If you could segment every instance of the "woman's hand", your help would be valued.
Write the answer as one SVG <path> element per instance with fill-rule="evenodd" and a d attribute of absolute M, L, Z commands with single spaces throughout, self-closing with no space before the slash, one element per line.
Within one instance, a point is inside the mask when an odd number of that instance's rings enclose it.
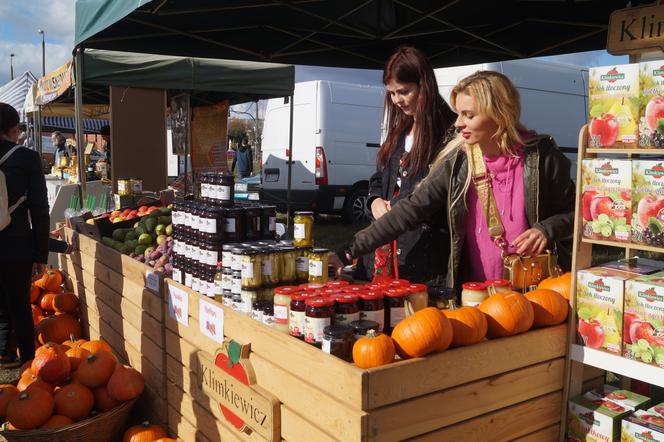
<path fill-rule="evenodd" d="M 390 210 L 390 202 L 385 200 L 381 198 L 375 198 L 371 204 L 371 210 L 372 214 L 375 219 L 379 219 L 381 217 Z"/>
<path fill-rule="evenodd" d="M 534 228 L 530 228 L 521 234 L 514 240 L 512 244 L 516 249 L 516 253 L 522 255 L 531 256 L 539 254 L 545 250 L 548 240 L 545 235 L 541 230 Z"/>

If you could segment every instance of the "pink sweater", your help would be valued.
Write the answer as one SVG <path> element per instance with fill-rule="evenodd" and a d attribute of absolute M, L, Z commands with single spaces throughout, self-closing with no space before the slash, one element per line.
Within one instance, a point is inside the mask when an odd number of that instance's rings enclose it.
<path fill-rule="evenodd" d="M 529 228 L 525 212 L 524 181 L 524 154 L 515 157 L 509 156 L 484 157 L 485 164 L 492 177 L 493 190 L 496 202 L 505 231 L 505 239 L 508 245 L 508 253 L 514 253 L 515 249 L 510 245 L 515 238 Z M 503 270 L 500 254 L 500 250 L 493 242 L 489 234 L 484 212 L 473 183 L 471 183 L 467 193 L 467 199 L 468 213 L 466 221 L 466 234 L 464 245 L 462 276 L 463 282 L 482 282 L 488 279 L 497 279 L 502 278 Z"/>

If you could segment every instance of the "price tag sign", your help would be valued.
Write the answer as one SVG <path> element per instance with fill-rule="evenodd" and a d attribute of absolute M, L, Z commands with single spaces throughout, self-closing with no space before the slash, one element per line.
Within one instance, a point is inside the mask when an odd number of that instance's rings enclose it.
<path fill-rule="evenodd" d="M 168 286 L 169 298 L 169 314 L 172 319 L 185 326 L 189 325 L 188 321 L 189 295 L 187 292 L 169 284 Z"/>
<path fill-rule="evenodd" d="M 156 272 L 152 271 L 146 270 L 145 281 L 146 281 L 145 286 L 149 289 L 156 292 L 159 292 L 159 284 L 160 280 L 159 276 Z"/>
<path fill-rule="evenodd" d="M 224 342 L 224 312 L 222 308 L 200 298 L 199 305 L 199 321 L 200 333 L 221 344 Z"/>

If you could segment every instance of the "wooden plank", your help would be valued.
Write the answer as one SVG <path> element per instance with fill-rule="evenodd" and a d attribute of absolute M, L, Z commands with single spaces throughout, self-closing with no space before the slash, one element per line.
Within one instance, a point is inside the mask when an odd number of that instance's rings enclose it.
<path fill-rule="evenodd" d="M 458 385 L 560 357 L 565 355 L 567 346 L 566 325 L 560 325 L 531 331 L 517 336 L 486 341 L 472 346 L 453 349 L 439 354 L 429 355 L 425 358 L 418 358 L 399 362 L 368 370 L 368 387 L 365 391 L 367 395 L 363 409 L 369 410 Z M 404 383 L 403 379 L 417 379 L 417 382 Z"/>
<path fill-rule="evenodd" d="M 286 406 L 282 404 L 281 409 L 281 415 L 282 437 L 287 440 L 294 441 L 308 441 L 331 442 L 341 440 L 332 437 L 305 419 L 299 414 Z"/>
<path fill-rule="evenodd" d="M 515 442 L 554 442 L 558 440 L 561 428 L 559 424 L 551 426 L 532 433 L 523 437 L 518 438 L 513 440 Z"/>
<path fill-rule="evenodd" d="M 583 382 L 581 390 L 582 393 L 595 389 L 603 389 L 603 387 L 605 383 L 605 378 L 606 377 L 603 376 L 587 380 Z"/>
<path fill-rule="evenodd" d="M 189 442 L 193 441 L 198 442 L 211 442 L 204 434 L 185 418 L 173 407 L 169 405 L 168 410 L 168 428 L 169 432 L 174 434 L 179 435 L 177 439 L 183 442 Z"/>
<path fill-rule="evenodd" d="M 391 441 L 398 441 L 435 430 L 549 393 L 561 390 L 563 385 L 564 358 L 557 359 L 480 380 L 457 387 L 426 395 L 371 411 L 369 415 L 369 424 L 370 440 Z"/>
<path fill-rule="evenodd" d="M 526 436 L 559 423 L 560 411 L 562 404 L 562 392 L 556 392 L 487 414 L 411 439 L 415 441 L 429 441 L 433 442 L 448 441 L 481 441 L 485 442 L 502 441 L 507 441 Z"/>
<path fill-rule="evenodd" d="M 591 366 L 584 366 L 583 369 L 583 373 L 582 377 L 583 381 L 585 381 L 596 378 L 605 376 L 605 371 L 601 369 Z"/>

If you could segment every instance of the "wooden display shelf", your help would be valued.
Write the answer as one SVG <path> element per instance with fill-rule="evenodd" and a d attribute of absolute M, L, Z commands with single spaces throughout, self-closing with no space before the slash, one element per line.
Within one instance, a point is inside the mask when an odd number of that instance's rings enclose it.
<path fill-rule="evenodd" d="M 581 242 L 588 244 L 601 245 L 615 247 L 617 248 L 630 249 L 660 253 L 664 253 L 664 248 L 632 243 L 591 239 L 587 238 L 583 238 Z"/>
<path fill-rule="evenodd" d="M 636 155 L 664 155 L 664 149 L 656 149 L 636 148 L 632 149 L 608 148 L 588 148 L 584 151 L 589 154 L 613 154 Z"/>

